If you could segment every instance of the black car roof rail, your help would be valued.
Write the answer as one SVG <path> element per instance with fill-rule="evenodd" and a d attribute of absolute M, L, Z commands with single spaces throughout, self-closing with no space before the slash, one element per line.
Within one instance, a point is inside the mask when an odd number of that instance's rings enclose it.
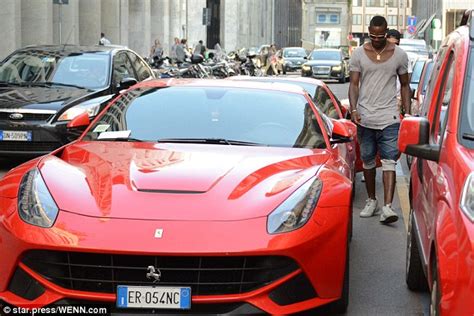
<path fill-rule="evenodd" d="M 472 23 L 473 19 L 474 9 L 469 9 L 464 12 L 460 25 L 461 26 L 468 25 L 469 27 L 469 32 L 470 40 L 474 40 L 474 23 Z"/>

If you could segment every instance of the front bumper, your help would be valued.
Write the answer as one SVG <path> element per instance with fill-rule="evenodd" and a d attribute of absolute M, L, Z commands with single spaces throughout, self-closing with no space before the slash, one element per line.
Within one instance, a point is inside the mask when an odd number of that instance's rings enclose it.
<path fill-rule="evenodd" d="M 29 122 L 17 122 L 6 120 L 0 120 L 0 131 L 26 131 L 31 132 L 32 136 L 31 141 L 14 141 L 0 140 L 0 156 L 38 156 L 46 154 L 70 142 L 78 137 L 84 129 L 67 129 L 67 122 L 56 123 L 28 121 Z"/>
<path fill-rule="evenodd" d="M 295 264 L 294 268 L 287 270 L 278 278 L 249 291 L 230 293 L 192 296 L 192 306 L 200 307 L 207 304 L 225 305 L 234 304 L 249 306 L 270 314 L 288 314 L 313 308 L 340 299 L 345 268 L 349 208 L 318 208 L 310 221 L 300 229 L 288 234 L 270 235 L 266 234 L 266 217 L 234 222 L 208 222 L 204 223 L 180 221 L 157 221 L 92 218 L 61 211 L 54 226 L 48 230 L 26 224 L 17 215 L 15 205 L 17 200 L 0 198 L 1 212 L 6 215 L 0 222 L 0 253 L 3 261 L 0 267 L 0 299 L 11 305 L 30 308 L 48 306 L 64 300 L 77 300 L 115 305 L 116 295 L 114 291 L 76 289 L 64 284 L 57 284 L 53 278 L 48 278 L 25 258 L 34 250 L 61 253 L 82 253 L 88 256 L 158 256 L 162 258 L 179 257 L 235 257 L 277 256 L 286 258 Z M 15 288 L 15 273 L 24 273 L 31 284 L 36 284 L 37 290 L 26 294 Z M 163 239 L 154 238 L 154 233 L 157 228 L 163 229 Z M 300 289 L 301 294 L 288 297 L 287 293 L 296 293 L 295 288 Z M 147 267 L 143 267 L 143 284 L 147 282 L 145 275 Z"/>
<path fill-rule="evenodd" d="M 302 69 L 302 76 L 307 77 L 311 77 L 319 79 L 331 79 L 338 80 L 342 79 L 344 75 L 342 69 L 337 70 L 333 70 L 333 68 L 331 67 L 320 67 L 322 68 L 314 67 L 309 68 L 311 69 L 303 68 Z"/>

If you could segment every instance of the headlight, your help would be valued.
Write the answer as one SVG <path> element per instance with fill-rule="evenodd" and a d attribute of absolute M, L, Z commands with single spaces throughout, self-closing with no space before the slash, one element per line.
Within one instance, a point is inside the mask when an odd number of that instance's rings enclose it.
<path fill-rule="evenodd" d="M 472 172 L 467 178 L 461 195 L 460 202 L 460 206 L 465 215 L 472 221 L 474 222 L 474 172 Z"/>
<path fill-rule="evenodd" d="M 19 190 L 18 199 L 18 211 L 22 220 L 32 225 L 43 227 L 51 227 L 56 219 L 59 210 L 48 189 L 38 169 L 35 168 L 27 172 L 22 179 Z"/>
<path fill-rule="evenodd" d="M 97 115 L 99 111 L 102 104 L 111 99 L 113 95 L 108 95 L 100 97 L 89 100 L 70 108 L 60 115 L 57 121 L 68 121 L 73 119 L 77 116 L 85 112 L 88 112 L 89 117 L 93 117 Z"/>
<path fill-rule="evenodd" d="M 339 66 L 333 66 L 332 69 L 334 71 L 341 71 L 342 68 L 341 65 L 337 65 Z"/>
<path fill-rule="evenodd" d="M 269 215 L 267 223 L 267 231 L 271 234 L 282 233 L 295 230 L 303 226 L 309 219 L 319 199 L 322 188 L 322 181 L 317 178 L 312 178 L 304 184 L 293 193 Z"/>
<path fill-rule="evenodd" d="M 311 69 L 312 68 L 308 65 L 303 65 L 302 68 L 303 70 L 307 71 Z"/>

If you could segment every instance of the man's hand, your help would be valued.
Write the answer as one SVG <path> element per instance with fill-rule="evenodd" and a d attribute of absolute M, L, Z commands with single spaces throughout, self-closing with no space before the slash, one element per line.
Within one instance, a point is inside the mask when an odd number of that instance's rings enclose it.
<path fill-rule="evenodd" d="M 357 110 L 353 110 L 351 113 L 351 118 L 352 122 L 354 122 L 356 124 L 360 124 L 361 120 L 360 116 Z"/>

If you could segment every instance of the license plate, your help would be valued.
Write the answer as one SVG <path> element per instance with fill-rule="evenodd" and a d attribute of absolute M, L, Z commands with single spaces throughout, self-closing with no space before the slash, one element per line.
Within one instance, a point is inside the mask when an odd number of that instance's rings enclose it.
<path fill-rule="evenodd" d="M 165 309 L 190 309 L 191 305 L 191 287 L 163 287 L 159 286 L 155 287 L 147 286 L 125 286 L 119 285 L 117 288 L 117 307 L 122 308 L 142 308 Z"/>
<path fill-rule="evenodd" d="M 329 70 L 325 69 L 318 69 L 316 73 L 319 74 L 325 74 L 329 73 Z"/>
<path fill-rule="evenodd" d="M 0 131 L 0 141 L 32 141 L 32 132 L 30 131 Z"/>

